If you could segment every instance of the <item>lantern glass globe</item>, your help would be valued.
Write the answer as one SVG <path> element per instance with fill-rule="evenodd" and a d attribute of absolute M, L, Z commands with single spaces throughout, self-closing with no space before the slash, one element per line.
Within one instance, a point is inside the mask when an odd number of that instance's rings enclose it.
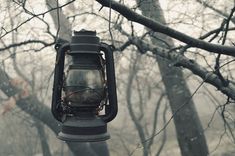
<path fill-rule="evenodd" d="M 65 93 L 67 102 L 71 105 L 74 106 L 78 105 L 79 106 L 86 105 L 84 106 L 91 105 L 99 105 L 102 100 L 104 99 L 105 89 L 105 83 L 103 75 L 101 70 L 96 70 L 76 69 L 70 69 L 67 76 L 66 80 Z"/>

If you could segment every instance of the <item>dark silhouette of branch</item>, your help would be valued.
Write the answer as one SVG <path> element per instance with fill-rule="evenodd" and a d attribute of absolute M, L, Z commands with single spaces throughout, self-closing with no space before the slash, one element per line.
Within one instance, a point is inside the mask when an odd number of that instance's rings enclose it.
<path fill-rule="evenodd" d="M 203 35 L 198 38 L 198 39 L 202 40 L 207 38 L 211 36 L 212 35 L 213 35 L 212 38 L 207 42 L 211 42 L 215 37 L 217 37 L 220 32 L 224 32 L 225 31 L 224 27 L 222 27 L 220 26 L 219 28 L 212 30 Z M 190 45 L 186 45 L 184 46 L 178 47 L 180 53 L 184 54 L 184 52 L 188 49 L 192 47 Z M 234 26 L 233 28 L 229 28 L 227 31 L 233 31 L 235 30 Z"/>
<path fill-rule="evenodd" d="M 45 42 L 41 40 L 28 40 L 26 41 L 21 42 L 17 43 L 14 43 L 9 45 L 2 48 L 0 48 L 0 51 L 2 51 L 12 48 L 22 46 L 24 46 L 28 44 L 42 44 L 44 47 L 51 46 L 55 43 L 54 42 L 50 43 Z"/>
<path fill-rule="evenodd" d="M 225 114 L 226 110 L 226 106 L 230 103 L 229 102 L 228 100 L 225 104 L 221 105 L 222 106 L 221 109 L 221 116 L 223 120 L 224 124 L 224 128 L 227 135 L 227 129 L 229 131 L 230 135 L 231 138 L 233 143 L 235 142 L 235 137 L 233 133 L 233 131 L 230 125 L 227 120 Z"/>
<path fill-rule="evenodd" d="M 227 81 L 229 80 L 225 80 L 225 79 L 222 75 L 220 71 L 220 60 L 221 54 L 218 54 L 216 58 L 215 65 L 215 72 L 218 76 L 225 86 L 227 86 L 229 82 Z M 231 12 L 227 20 L 226 21 L 225 25 L 225 29 L 223 37 L 222 44 L 223 45 L 225 44 L 227 37 L 227 36 L 229 25 L 230 22 L 232 17 L 235 10 L 235 6 L 231 11 Z"/>
<path fill-rule="evenodd" d="M 119 3 L 112 0 L 95 0 L 98 2 L 102 5 L 106 7 L 112 6 L 111 7 L 112 9 L 118 12 L 131 21 L 136 22 L 143 25 L 156 32 L 159 32 L 169 36 L 185 43 L 191 46 L 191 47 L 195 47 L 206 50 L 207 51 L 215 53 L 228 55 L 231 56 L 235 56 L 235 47 L 219 45 L 217 44 L 213 44 L 202 40 L 196 39 L 183 33 L 168 27 L 158 22 L 146 17 L 139 14 L 133 11 L 127 7 Z"/>

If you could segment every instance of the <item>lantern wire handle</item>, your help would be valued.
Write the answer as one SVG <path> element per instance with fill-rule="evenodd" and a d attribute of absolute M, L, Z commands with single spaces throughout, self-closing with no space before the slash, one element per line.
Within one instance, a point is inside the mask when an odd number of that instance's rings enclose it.
<path fill-rule="evenodd" d="M 61 122 L 62 120 L 63 114 L 62 101 L 61 96 L 63 85 L 64 67 L 65 53 L 70 49 L 70 45 L 68 42 L 64 42 L 63 40 L 63 43 L 59 42 L 55 45 L 55 48 L 57 52 L 56 57 L 56 62 L 54 72 L 54 82 L 53 87 L 52 102 L 51 111 L 53 115 L 57 120 Z"/>
<path fill-rule="evenodd" d="M 106 122 L 108 122 L 112 120 L 116 117 L 118 109 L 117 100 L 116 86 L 115 73 L 114 65 L 113 52 L 112 47 L 105 43 L 101 43 L 100 46 L 100 50 L 104 52 L 105 54 L 106 65 L 107 81 L 107 87 L 108 93 L 109 105 L 106 105 L 105 108 L 105 115 L 101 115 L 100 117 Z"/>

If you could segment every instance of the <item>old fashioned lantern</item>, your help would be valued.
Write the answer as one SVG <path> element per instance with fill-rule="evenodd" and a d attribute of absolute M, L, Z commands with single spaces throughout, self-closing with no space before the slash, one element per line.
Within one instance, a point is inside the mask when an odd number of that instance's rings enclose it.
<path fill-rule="evenodd" d="M 109 139 L 110 137 L 107 131 L 107 122 L 108 122 L 114 119 L 117 113 L 117 102 L 116 87 L 114 66 L 113 53 L 111 46 L 104 43 L 100 43 L 100 39 L 96 35 L 96 31 L 91 31 L 82 30 L 80 31 L 76 31 L 75 30 L 70 43 L 66 41 L 60 41 L 56 44 L 55 48 L 57 52 L 55 69 L 54 74 L 54 79 L 51 111 L 55 118 L 62 123 L 61 127 L 61 131 L 58 135 L 58 138 L 65 141 L 91 142 L 98 141 L 103 141 Z"/>

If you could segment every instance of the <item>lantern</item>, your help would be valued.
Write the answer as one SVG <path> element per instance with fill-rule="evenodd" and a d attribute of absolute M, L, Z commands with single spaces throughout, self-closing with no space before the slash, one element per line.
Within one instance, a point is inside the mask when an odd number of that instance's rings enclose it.
<path fill-rule="evenodd" d="M 114 119 L 117 113 L 117 101 L 115 77 L 113 54 L 112 47 L 104 43 L 100 43 L 100 39 L 96 36 L 96 32 L 92 31 L 80 30 L 82 31 L 74 31 L 70 44 L 66 41 L 62 42 L 61 41 L 56 44 L 55 48 L 57 52 L 55 69 L 54 74 L 54 79 L 51 111 L 53 115 L 58 121 L 62 123 L 62 127 L 61 131 L 58 135 L 58 138 L 65 141 L 73 141 L 84 142 L 103 141 L 111 138 L 107 132 L 107 122 L 108 122 Z M 65 64 L 65 58 L 67 59 Z M 64 71 L 66 66 L 66 71 Z"/>

